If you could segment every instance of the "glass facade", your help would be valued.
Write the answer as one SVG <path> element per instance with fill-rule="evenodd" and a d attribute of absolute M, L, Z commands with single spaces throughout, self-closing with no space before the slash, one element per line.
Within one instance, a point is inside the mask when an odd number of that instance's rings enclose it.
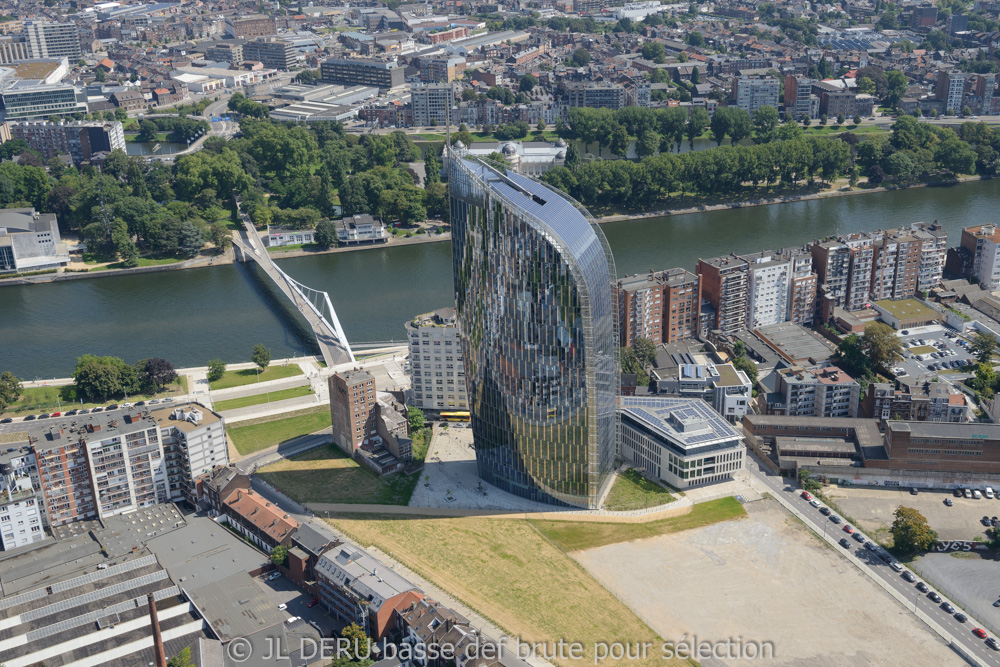
<path fill-rule="evenodd" d="M 540 502 L 592 508 L 598 505 L 613 468 L 616 445 L 616 399 L 618 388 L 616 310 L 613 300 L 614 265 L 606 240 L 587 212 L 570 199 L 540 183 L 510 171 L 503 172 L 453 151 L 448 155 L 457 318 L 480 478 L 501 489 Z"/>

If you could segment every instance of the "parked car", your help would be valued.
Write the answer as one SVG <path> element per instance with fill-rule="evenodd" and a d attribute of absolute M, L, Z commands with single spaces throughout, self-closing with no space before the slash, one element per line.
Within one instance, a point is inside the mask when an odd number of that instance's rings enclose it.
<path fill-rule="evenodd" d="M 50 417 L 50 414 L 46 413 L 44 413 L 37 416 L 38 419 L 46 419 Z"/>
<path fill-rule="evenodd" d="M 867 546 L 868 543 L 866 542 L 865 538 L 862 534 L 858 532 L 854 532 L 852 536 L 856 541 Z"/>
<path fill-rule="evenodd" d="M 319 598 L 317 597 L 313 597 L 307 604 L 307 608 L 311 608 L 315 606 L 319 603 Z"/>
<path fill-rule="evenodd" d="M 283 603 L 282 603 L 278 605 L 278 610 L 279 610 L 283 611 L 287 609 L 287 604 Z"/>
<path fill-rule="evenodd" d="M 58 411 L 53 413 L 52 414 L 51 412 L 50 417 L 54 418 L 62 416 L 62 413 Z"/>
<path fill-rule="evenodd" d="M 970 499 L 973 497 L 972 492 L 970 489 L 964 489 L 964 497 L 968 499 Z"/>
<path fill-rule="evenodd" d="M 75 410 L 71 410 L 64 413 L 65 416 L 74 416 L 78 414 L 78 410 L 74 409 Z"/>
<path fill-rule="evenodd" d="M 902 574 L 902 578 L 908 582 L 913 584 L 916 580 L 916 577 L 908 570 Z"/>
<path fill-rule="evenodd" d="M 849 524 L 845 524 L 842 529 L 845 533 L 851 534 L 855 531 L 854 530 Z"/>
<path fill-rule="evenodd" d="M 839 542 L 839 544 L 843 547 L 847 549 L 851 549 L 851 544 L 849 540 L 845 538 L 842 538 Z"/>
<path fill-rule="evenodd" d="M 91 410 L 87 408 L 83 408 L 78 411 L 78 414 L 82 415 L 86 414 L 90 414 Z"/>
<path fill-rule="evenodd" d="M 147 403 L 151 404 L 157 404 L 161 402 L 160 399 L 156 398 L 152 399 Z"/>
<path fill-rule="evenodd" d="M 939 594 L 934 591 L 932 591 L 927 594 L 927 597 L 935 603 L 940 603 L 942 600 Z"/>
<path fill-rule="evenodd" d="M 821 504 L 818 500 L 814 499 L 810 501 L 810 505 L 815 508 L 820 508 Z"/>
<path fill-rule="evenodd" d="M 1 420 L 0 419 L 0 423 L 4 423 L 4 424 L 13 422 L 13 419 L 11 418 L 5 418 Z"/>
<path fill-rule="evenodd" d="M 922 582 L 918 582 L 916 585 L 917 590 L 918 590 L 923 593 L 927 593 L 929 589 L 926 584 Z"/>
<path fill-rule="evenodd" d="M 24 417 L 23 421 L 32 421 L 37 419 L 38 417 L 35 415 L 29 415 L 25 417 Z"/>
<path fill-rule="evenodd" d="M 119 409 L 119 405 L 117 404 L 111 404 L 105 408 L 106 411 L 110 411 Z"/>
<path fill-rule="evenodd" d="M 991 637 L 986 640 L 985 644 L 993 650 L 1000 651 L 1000 642 L 997 641 L 997 639 Z"/>
<path fill-rule="evenodd" d="M 964 623 L 967 621 L 967 617 L 964 614 L 960 613 L 955 613 L 954 616 L 955 620 L 960 623 Z"/>
<path fill-rule="evenodd" d="M 839 516 L 835 515 L 830 515 L 829 520 L 836 524 L 840 524 L 841 523 L 841 519 Z"/>
<path fill-rule="evenodd" d="M 812 495 L 806 491 L 802 491 L 803 492 L 799 495 L 804 499 L 808 501 L 812 499 Z"/>
<path fill-rule="evenodd" d="M 991 487 L 987 486 L 984 490 L 984 495 L 989 499 L 993 499 L 995 496 L 993 489 Z"/>
<path fill-rule="evenodd" d="M 974 499 L 982 499 L 982 493 L 978 490 L 973 490 L 972 493 Z"/>
<path fill-rule="evenodd" d="M 954 614 L 955 613 L 955 609 L 951 604 L 947 602 L 943 602 L 940 607 L 945 611 L 950 614 Z"/>
<path fill-rule="evenodd" d="M 976 627 L 972 631 L 972 633 L 976 636 L 980 638 L 985 638 L 987 637 L 987 633 L 981 628 Z"/>
<path fill-rule="evenodd" d="M 274 572 L 268 576 L 267 580 L 270 581 L 274 580 L 281 577 L 282 576 L 280 572 L 276 571 Z"/>
<path fill-rule="evenodd" d="M 831 514 L 831 510 L 827 507 L 824 506 L 819 509 L 820 513 L 824 515 L 824 516 L 828 516 Z"/>
<path fill-rule="evenodd" d="M 958 488 L 953 491 L 953 495 L 957 498 L 961 498 L 963 493 L 962 489 Z"/>
<path fill-rule="evenodd" d="M 943 501 L 945 505 L 950 507 L 954 505 L 952 498 L 947 498 Z"/>
<path fill-rule="evenodd" d="M 910 490 L 910 494 L 913 495 L 918 495 L 919 492 L 917 488 L 916 487 L 912 487 Z"/>
<path fill-rule="evenodd" d="M 980 520 L 983 525 L 988 527 L 991 526 L 991 522 L 989 517 L 987 516 L 983 516 Z"/>
<path fill-rule="evenodd" d="M 866 542 L 864 545 L 864 548 L 870 551 L 876 551 L 877 548 L 874 543 L 870 542 Z"/>
<path fill-rule="evenodd" d="M 91 409 L 91 413 L 97 413 L 101 412 L 105 409 L 104 408 L 100 406 L 98 406 Z"/>

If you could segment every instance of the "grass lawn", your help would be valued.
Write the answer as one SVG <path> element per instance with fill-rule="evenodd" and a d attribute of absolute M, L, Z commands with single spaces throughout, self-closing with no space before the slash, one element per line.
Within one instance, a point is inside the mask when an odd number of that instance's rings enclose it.
<path fill-rule="evenodd" d="M 248 369 L 238 370 L 227 370 L 221 378 L 211 383 L 210 390 L 217 390 L 241 386 L 258 382 L 258 375 L 256 367 Z M 270 366 L 263 371 L 259 373 L 259 381 L 262 382 L 302 375 L 302 369 L 296 364 L 290 364 L 286 366 Z"/>
<path fill-rule="evenodd" d="M 529 642 L 555 641 L 561 639 L 583 642 L 586 665 L 594 665 L 594 642 L 653 642 L 655 655 L 646 661 L 630 660 L 627 664 L 668 664 L 660 659 L 659 650 L 662 640 L 627 607 L 599 584 L 593 577 L 525 520 L 507 520 L 476 517 L 448 519 L 387 517 L 382 515 L 350 515 L 331 519 L 332 524 L 364 545 L 376 545 L 502 628 L 507 635 Z M 555 660 L 557 665 L 584 664 L 583 661 Z"/>
<path fill-rule="evenodd" d="M 331 444 L 326 447 L 312 450 L 258 470 L 257 474 L 297 502 L 302 503 L 343 503 L 407 505 L 420 475 L 419 471 L 406 476 L 400 472 L 382 478 L 350 458 L 337 445 Z"/>
<path fill-rule="evenodd" d="M 266 403 L 270 401 L 276 401 L 310 395 L 312 394 L 312 387 L 308 386 L 296 387 L 274 391 L 267 393 L 214 402 L 215 411 L 221 411 L 235 409 Z"/>
<path fill-rule="evenodd" d="M 648 479 L 632 468 L 617 476 L 605 502 L 605 509 L 613 511 L 628 511 L 663 505 L 671 502 L 675 499 L 668 489 Z"/>
<path fill-rule="evenodd" d="M 308 250 L 319 249 L 319 243 L 304 243 L 302 244 L 291 244 L 282 246 L 268 247 L 268 251 L 272 253 L 280 253 L 285 251 L 300 250 L 304 249 Z"/>
<path fill-rule="evenodd" d="M 724 521 L 744 517 L 746 513 L 741 504 L 731 497 L 696 504 L 690 513 L 680 516 L 644 523 L 614 523 L 547 521 L 531 520 L 531 524 L 550 541 L 565 551 L 571 551 L 602 546 L 609 544 L 658 536 Z"/>
<path fill-rule="evenodd" d="M 152 143 L 159 142 L 165 142 L 167 141 L 166 137 L 167 135 L 166 131 L 161 133 L 156 133 L 155 137 L 152 141 Z M 126 142 L 130 143 L 134 142 L 139 143 L 144 141 L 140 140 L 138 134 L 130 134 L 125 137 Z"/>
<path fill-rule="evenodd" d="M 300 412 L 296 416 L 276 419 L 261 419 L 245 425 L 227 429 L 229 435 L 240 454 L 245 455 L 271 447 L 296 437 L 316 432 L 331 426 L 331 417 L 329 408 L 322 407 Z"/>
<path fill-rule="evenodd" d="M 936 347 L 925 345 L 924 346 L 920 346 L 908 348 L 908 352 L 914 355 L 927 354 L 933 353 L 938 351 Z"/>
<path fill-rule="evenodd" d="M 178 258 L 154 258 L 140 257 L 138 260 L 138 267 L 144 267 L 164 265 L 177 263 L 183 261 Z M 107 270 L 130 268 L 125 266 L 119 261 L 114 263 L 89 269 L 90 272 L 95 272 Z"/>
<path fill-rule="evenodd" d="M 123 400 L 121 397 L 111 398 L 104 402 L 85 402 L 81 404 L 72 385 L 58 386 L 28 387 L 23 389 L 20 399 L 11 406 L 5 414 L 32 414 L 92 407 L 105 405 Z M 146 400 L 157 397 L 187 394 L 187 380 L 185 376 L 180 376 L 176 382 L 166 386 L 163 391 L 155 394 L 141 394 L 129 396 L 129 401 Z"/>

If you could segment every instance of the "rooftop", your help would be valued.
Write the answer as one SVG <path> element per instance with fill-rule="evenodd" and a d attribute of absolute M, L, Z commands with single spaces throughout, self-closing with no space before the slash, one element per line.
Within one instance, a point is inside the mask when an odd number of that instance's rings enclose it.
<path fill-rule="evenodd" d="M 212 628 L 223 642 L 255 633 L 263 629 L 283 624 L 288 617 L 265 594 L 258 584 L 243 571 L 220 579 L 215 579 L 193 590 L 182 583 L 180 587 L 201 612 Z"/>
<path fill-rule="evenodd" d="M 367 600 L 371 608 L 378 611 L 386 600 L 416 588 L 413 584 L 360 548 L 345 544 L 334 550 L 329 551 L 320 558 L 315 569 L 337 584 L 353 591 L 363 600 Z"/>
<path fill-rule="evenodd" d="M 886 312 L 902 323 L 903 322 L 915 320 L 922 321 L 937 319 L 941 317 L 939 313 L 916 299 L 910 298 L 909 299 L 893 300 L 886 299 L 874 302 L 876 307 Z"/>
<path fill-rule="evenodd" d="M 669 441 L 682 450 L 682 454 L 692 453 L 714 445 L 725 444 L 734 444 L 742 438 L 741 434 L 706 402 L 700 399 L 661 397 L 632 397 L 622 396 L 621 401 L 621 410 L 623 417 L 639 422 L 659 436 Z"/>
<path fill-rule="evenodd" d="M 819 363 L 829 358 L 834 351 L 831 347 L 801 325 L 793 322 L 782 322 L 757 328 L 754 333 L 777 352 L 783 358 L 792 363 L 800 363 L 804 362 Z"/>
<path fill-rule="evenodd" d="M 682 268 L 674 268 L 658 272 L 651 271 L 647 274 L 637 274 L 619 279 L 617 284 L 622 289 L 628 291 L 635 291 L 665 285 L 671 287 L 677 287 L 697 282 L 699 277 Z"/>

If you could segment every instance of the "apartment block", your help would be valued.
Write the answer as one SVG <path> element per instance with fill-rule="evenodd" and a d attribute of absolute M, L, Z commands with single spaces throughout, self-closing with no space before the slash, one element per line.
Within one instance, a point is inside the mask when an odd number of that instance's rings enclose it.
<path fill-rule="evenodd" d="M 866 416 L 879 419 L 883 424 L 888 421 L 926 421 L 960 423 L 968 423 L 976 421 L 975 404 L 959 389 L 947 382 L 927 382 L 911 386 L 902 383 L 897 387 L 887 383 L 871 383 L 862 402 L 863 411 Z"/>
<path fill-rule="evenodd" d="M 785 78 L 784 98 L 785 113 L 796 119 L 812 117 L 812 110 L 811 91 L 814 80 L 805 77 L 788 74 Z"/>
<path fill-rule="evenodd" d="M 10 130 L 12 138 L 25 140 L 31 148 L 40 152 L 43 158 L 47 160 L 58 155 L 70 155 L 75 165 L 92 159 L 95 153 L 112 151 L 118 149 L 125 151 L 126 147 L 122 124 L 118 122 L 67 122 L 53 123 L 46 121 L 10 122 Z"/>
<path fill-rule="evenodd" d="M 860 387 L 854 379 L 836 366 L 828 366 L 821 368 L 809 369 L 798 366 L 792 366 L 776 370 L 774 374 L 774 390 L 766 396 L 766 415 L 811 416 L 826 418 L 857 417 Z"/>
<path fill-rule="evenodd" d="M 242 58 L 247 61 L 254 60 L 260 61 L 266 68 L 288 71 L 298 64 L 298 55 L 293 42 L 272 38 L 260 38 L 242 45 Z"/>
<path fill-rule="evenodd" d="M 946 113 L 950 115 L 961 113 L 967 82 L 970 74 L 956 71 L 938 71 L 935 92 L 936 99 L 944 103 Z"/>
<path fill-rule="evenodd" d="M 206 49 L 205 59 L 212 61 L 227 62 L 231 69 L 238 69 L 243 64 L 243 45 L 236 43 L 220 43 Z"/>
<path fill-rule="evenodd" d="M 389 61 L 343 58 L 329 58 L 322 63 L 320 69 L 322 82 L 351 86 L 360 85 L 377 87 L 383 91 L 403 85 L 405 80 L 404 69 L 394 61 Z"/>
<path fill-rule="evenodd" d="M 701 282 L 699 276 L 679 267 L 660 272 L 641 275 L 627 276 L 617 281 L 619 314 L 619 333 L 621 346 L 631 346 L 637 338 L 647 338 L 657 344 L 673 342 L 698 335 L 701 310 Z"/>
<path fill-rule="evenodd" d="M 424 410 L 439 411 L 468 410 L 468 400 L 464 367 L 455 309 L 443 308 L 416 317 L 406 323 L 410 360 L 411 389 L 409 404 Z"/>
<path fill-rule="evenodd" d="M 725 334 L 730 334 L 748 327 L 747 308 L 749 296 L 749 264 L 734 254 L 710 259 L 699 259 L 695 273 L 700 277 L 702 295 L 716 310 L 716 319 L 713 326 Z"/>
<path fill-rule="evenodd" d="M 0 540 L 5 551 L 45 539 L 43 516 L 43 499 L 35 456 L 26 440 L 22 442 L 8 442 L 6 450 L 0 457 Z"/>
<path fill-rule="evenodd" d="M 225 33 L 227 37 L 252 39 L 258 37 L 273 35 L 277 33 L 276 21 L 274 17 L 260 14 L 243 16 L 230 16 L 225 19 Z"/>
<path fill-rule="evenodd" d="M 179 407 L 164 407 L 150 411 L 151 418 L 155 420 L 160 430 L 160 439 L 166 462 L 168 493 L 171 500 L 183 500 L 194 506 L 203 495 L 203 485 L 211 479 L 217 470 L 229 464 L 228 449 L 224 421 L 221 416 L 196 404 L 187 404 Z"/>
<path fill-rule="evenodd" d="M 350 455 L 362 446 L 368 438 L 377 434 L 376 420 L 376 390 L 374 378 L 367 370 L 354 370 L 332 375 L 328 381 L 334 442 Z"/>
<path fill-rule="evenodd" d="M 982 288 L 991 291 L 1000 290 L 1000 227 L 992 224 L 983 225 L 963 228 L 961 238 L 960 247 L 969 253 L 971 260 L 970 276 L 978 281 Z"/>
<path fill-rule="evenodd" d="M 770 77 L 760 77 L 740 76 L 733 78 L 733 96 L 736 101 L 736 106 L 752 114 L 763 106 L 770 106 L 777 110 L 779 103 L 780 83 L 778 79 Z"/>
<path fill-rule="evenodd" d="M 624 86 L 620 84 L 605 84 L 572 82 L 564 85 L 567 98 L 567 107 L 574 107 L 608 108 L 615 110 L 625 108 L 627 101 L 627 92 Z"/>
<path fill-rule="evenodd" d="M 786 250 L 778 252 L 765 252 L 739 257 L 749 264 L 748 311 L 748 326 L 752 331 L 760 327 L 787 321 L 802 323 L 811 323 L 815 312 L 816 277 L 812 270 L 812 259 L 810 253 L 802 250 Z"/>
<path fill-rule="evenodd" d="M 416 84 L 412 86 L 410 95 L 414 126 L 446 125 L 450 117 L 450 107 L 454 106 L 455 96 L 455 85 L 448 83 L 440 83 L 436 84 Z"/>
<path fill-rule="evenodd" d="M 82 58 L 82 52 L 79 31 L 74 23 L 32 22 L 25 23 L 25 31 L 28 39 L 31 56 L 33 59 L 66 57 L 72 64 Z"/>
<path fill-rule="evenodd" d="M 420 81 L 426 83 L 451 83 L 466 70 L 466 59 L 461 56 L 422 57 L 419 62 L 419 73 Z"/>

